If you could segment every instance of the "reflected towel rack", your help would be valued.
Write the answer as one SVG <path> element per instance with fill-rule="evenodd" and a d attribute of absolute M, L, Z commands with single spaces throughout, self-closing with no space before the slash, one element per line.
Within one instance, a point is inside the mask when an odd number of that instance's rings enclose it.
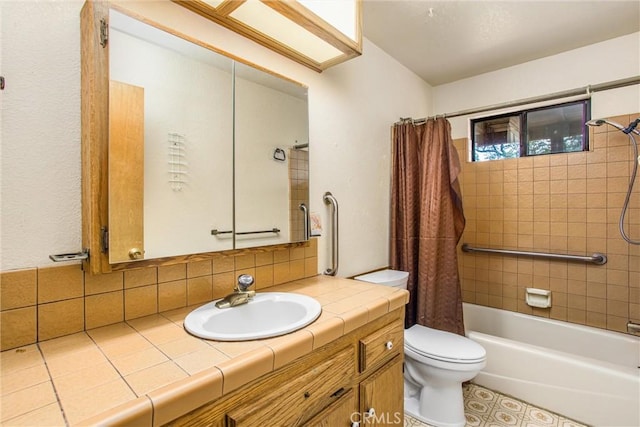
<path fill-rule="evenodd" d="M 171 186 L 173 191 L 181 191 L 186 181 L 187 172 L 186 153 L 185 143 L 186 141 L 185 135 L 179 133 L 171 132 L 168 135 L 169 148 L 168 146 L 169 162 L 168 160 Z"/>
<path fill-rule="evenodd" d="M 243 232 L 237 232 L 234 234 L 239 235 L 257 234 L 272 233 L 279 233 L 281 230 L 278 228 L 273 227 L 275 228 L 273 228 L 269 230 L 249 231 Z M 222 231 L 216 229 L 212 229 L 214 230 L 211 230 L 211 235 L 231 234 L 234 231 L 230 230 Z"/>
<path fill-rule="evenodd" d="M 338 226 L 338 203 L 336 199 L 330 192 L 326 192 L 323 197 L 324 204 L 330 204 L 333 208 L 332 231 L 332 267 L 325 270 L 324 273 L 326 275 L 335 276 L 337 272 L 338 266 L 338 259 L 339 255 L 338 248 L 339 231 Z"/>
<path fill-rule="evenodd" d="M 597 252 L 590 256 L 584 256 L 565 254 L 548 253 L 524 251 L 487 248 L 480 248 L 472 247 L 465 243 L 462 246 L 462 251 L 467 252 L 473 252 L 496 253 L 508 255 L 518 255 L 551 259 L 555 259 L 573 261 L 578 261 L 592 263 L 602 265 L 607 262 L 607 258 L 605 254 L 599 253 Z"/>

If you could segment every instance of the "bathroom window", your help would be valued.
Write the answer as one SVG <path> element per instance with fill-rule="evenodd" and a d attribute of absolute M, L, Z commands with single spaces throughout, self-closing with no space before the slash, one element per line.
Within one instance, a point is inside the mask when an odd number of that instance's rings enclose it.
<path fill-rule="evenodd" d="M 590 118 L 590 100 L 584 100 L 550 106 L 471 120 L 472 136 L 472 161 L 494 160 L 538 155 L 582 151 L 588 150 L 588 132 L 585 124 Z"/>

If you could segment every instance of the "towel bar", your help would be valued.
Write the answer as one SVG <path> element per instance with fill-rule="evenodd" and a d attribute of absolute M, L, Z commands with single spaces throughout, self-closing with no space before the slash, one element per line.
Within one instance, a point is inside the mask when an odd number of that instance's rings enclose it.
<path fill-rule="evenodd" d="M 236 232 L 235 235 L 259 234 L 270 233 L 279 233 L 281 229 L 277 228 L 273 228 L 269 230 L 252 231 L 242 232 Z M 211 235 L 215 235 L 228 234 L 234 233 L 230 230 L 224 231 L 216 230 L 218 229 L 215 229 L 211 230 Z"/>

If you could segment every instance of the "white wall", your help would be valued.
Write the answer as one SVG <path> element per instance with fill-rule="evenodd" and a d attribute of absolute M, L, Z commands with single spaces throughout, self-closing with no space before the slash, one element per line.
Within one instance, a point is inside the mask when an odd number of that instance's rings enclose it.
<path fill-rule="evenodd" d="M 82 1 L 0 1 L 3 76 L 7 78 L 7 88 L 0 93 L 2 113 L 1 253 L 0 270 L 51 265 L 48 254 L 79 251 L 81 246 L 80 165 L 80 60 L 79 15 Z M 340 276 L 347 276 L 388 264 L 388 245 L 390 153 L 390 126 L 401 116 L 422 117 L 430 113 L 431 87 L 365 39 L 363 56 L 318 74 L 211 23 L 170 2 L 143 2 L 139 4 L 123 1 L 124 7 L 136 8 L 150 18 L 167 24 L 241 58 L 307 85 L 309 89 L 310 129 L 310 210 L 322 214 L 325 228 L 319 247 L 319 270 L 324 270 L 329 264 L 327 238 L 328 207 L 321 201 L 324 191 L 331 191 L 340 203 Z"/>
<path fill-rule="evenodd" d="M 640 33 L 635 33 L 560 54 L 439 86 L 433 88 L 434 113 L 441 114 L 465 110 L 580 88 L 640 75 Z M 607 117 L 640 111 L 640 85 L 602 92 L 597 92 L 592 95 L 592 118 Z M 486 112 L 481 114 L 451 118 L 453 139 L 468 136 L 468 119 L 496 113 Z"/>
<path fill-rule="evenodd" d="M 321 203 L 323 194 L 329 190 L 339 202 L 340 234 L 340 264 L 337 275 L 348 276 L 389 265 L 389 222 L 391 150 L 391 125 L 401 117 L 423 117 L 429 114 L 430 87 L 387 56 L 384 52 L 365 40 L 365 55 L 324 72 L 313 81 L 310 88 L 311 144 L 310 164 L 311 186 L 311 210 L 323 214 L 324 236 L 328 236 L 329 208 Z M 319 249 L 320 268 L 329 267 L 329 245 L 324 244 Z"/>
<path fill-rule="evenodd" d="M 0 8 L 2 35 L 1 45 L 2 73 L 6 80 L 6 89 L 0 92 L 2 116 L 1 215 L 0 224 L 1 270 L 47 265 L 49 254 L 81 250 L 80 113 L 80 40 L 78 16 L 82 3 L 78 1 L 39 2 L 1 1 Z"/>

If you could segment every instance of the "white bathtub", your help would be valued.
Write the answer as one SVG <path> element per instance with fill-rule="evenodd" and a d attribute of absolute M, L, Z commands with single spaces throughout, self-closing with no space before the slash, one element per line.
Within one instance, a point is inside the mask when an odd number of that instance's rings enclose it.
<path fill-rule="evenodd" d="M 590 425 L 601 426 L 640 426 L 640 338 L 620 333 L 470 304 L 464 303 L 464 315 L 466 332 L 469 337 L 482 345 L 487 350 L 487 367 L 472 381 L 478 384 L 512 396 Z"/>

